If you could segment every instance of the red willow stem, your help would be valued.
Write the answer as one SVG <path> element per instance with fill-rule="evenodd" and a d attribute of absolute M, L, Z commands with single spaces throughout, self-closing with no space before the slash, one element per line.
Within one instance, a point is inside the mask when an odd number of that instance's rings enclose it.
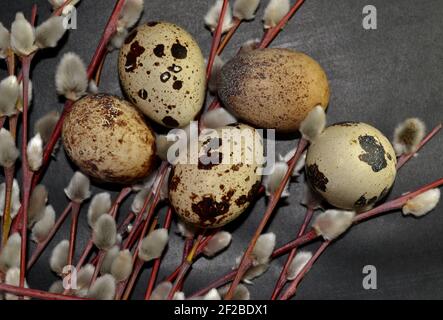
<path fill-rule="evenodd" d="M 38 244 L 27 264 L 27 270 L 29 270 L 34 264 L 45 249 L 54 236 L 61 226 L 66 219 L 72 208 L 72 202 L 70 202 L 59 217 L 46 238 L 43 242 L 38 243 Z"/>
<path fill-rule="evenodd" d="M 304 277 L 309 271 L 312 267 L 315 262 L 323 252 L 324 252 L 331 242 L 332 241 L 324 241 L 311 258 L 307 263 L 297 275 L 296 277 L 291 283 L 288 288 L 283 294 L 281 298 L 281 300 L 287 300 L 293 296 L 295 294 L 299 284 Z"/>
<path fill-rule="evenodd" d="M 301 138 L 298 143 L 296 151 L 293 157 L 289 162 L 289 166 L 287 171 L 278 188 L 275 192 L 270 198 L 270 201 L 261 221 L 255 232 L 253 237 L 250 242 L 247 249 L 243 255 L 242 259 L 238 268 L 237 273 L 225 297 L 226 301 L 232 299 L 234 293 L 236 288 L 240 282 L 243 276 L 249 268 L 248 264 L 251 259 L 251 255 L 257 241 L 267 224 L 272 215 L 272 214 L 280 199 L 284 189 L 291 176 L 294 169 L 301 155 L 308 145 L 308 141 L 302 138 Z"/>
<path fill-rule="evenodd" d="M 24 288 L 24 282 L 26 270 L 26 260 L 27 238 L 28 209 L 32 177 L 33 173 L 30 171 L 28 163 L 27 154 L 28 130 L 29 125 L 28 122 L 29 96 L 28 95 L 29 81 L 30 65 L 32 60 L 32 56 L 22 57 L 21 56 L 23 80 L 23 119 L 22 142 L 21 154 L 22 158 L 22 175 L 23 199 L 22 201 L 23 207 L 21 233 L 21 252 L 20 271 L 19 286 Z M 35 7 L 34 5 L 33 12 L 35 12 Z"/>
<path fill-rule="evenodd" d="M 408 154 L 404 154 L 399 157 L 397 161 L 397 167 L 396 165 L 397 170 L 399 169 L 409 160 L 428 142 L 442 129 L 442 125 L 441 123 L 434 127 L 432 131 L 428 133 L 425 137 L 420 143 L 417 148 L 414 152 Z"/>
<path fill-rule="evenodd" d="M 214 33 L 209 56 L 208 61 L 206 72 L 206 78 L 207 82 L 210 79 L 212 68 L 217 52 L 218 47 L 220 43 L 222 32 L 223 22 L 227 8 L 229 3 L 228 0 L 223 0 L 223 3 L 218 22 L 216 29 Z"/>
<path fill-rule="evenodd" d="M 405 203 L 410 199 L 418 195 L 431 189 L 439 187 L 443 185 L 443 178 L 440 178 L 414 191 L 387 202 L 366 212 L 360 214 L 355 217 L 352 224 L 357 224 L 364 221 L 378 216 L 384 213 L 402 208 Z M 293 249 L 306 244 L 319 238 L 315 230 L 311 229 L 303 235 L 274 250 L 270 258 L 272 260 L 288 252 Z M 234 269 L 220 278 L 216 280 L 209 285 L 191 295 L 190 297 L 200 296 L 210 290 L 210 289 L 219 287 L 231 281 L 238 272 L 238 269 Z"/>
<path fill-rule="evenodd" d="M 132 191 L 132 187 L 123 187 L 113 204 L 110 210 L 109 214 L 114 218 L 116 218 L 117 213 L 120 206 L 123 201 Z"/>
<path fill-rule="evenodd" d="M 67 263 L 68 265 L 72 265 L 75 251 L 76 233 L 77 235 L 78 218 L 79 216 L 81 203 L 76 202 L 72 200 L 71 218 L 72 218 L 70 231 L 69 250 Z"/>
<path fill-rule="evenodd" d="M 279 22 L 276 26 L 268 30 L 265 35 L 259 46 L 259 48 L 266 48 L 274 39 L 278 34 L 284 27 L 285 25 L 295 13 L 301 6 L 304 2 L 304 0 L 297 0 L 297 2 L 293 5 L 289 11 Z"/>
<path fill-rule="evenodd" d="M 91 299 L 76 297 L 78 296 L 72 296 L 52 293 L 44 291 L 34 289 L 24 288 L 19 287 L 5 284 L 0 284 L 0 292 L 7 292 L 15 295 L 19 295 L 29 297 L 46 300 L 91 300 Z"/>
<path fill-rule="evenodd" d="M 148 282 L 148 286 L 146 290 L 145 296 L 145 300 L 149 300 L 150 297 L 154 288 L 154 287 L 156 280 L 164 254 L 162 256 L 156 259 L 155 259 L 151 272 Z M 171 207 L 169 207 L 166 216 L 163 228 L 170 230 L 171 223 L 172 219 L 172 215 L 173 211 Z"/>
<path fill-rule="evenodd" d="M 233 24 L 232 26 L 224 37 L 219 46 L 216 52 L 216 56 L 220 55 L 223 51 L 226 46 L 231 39 L 234 34 L 239 27 L 243 20 L 240 19 L 236 17 L 234 17 L 233 20 Z"/>
<path fill-rule="evenodd" d="M 132 211 L 130 212 L 129 212 L 125 219 L 118 227 L 118 233 L 122 234 L 126 232 L 128 227 L 134 218 L 135 216 L 135 215 Z"/>
<path fill-rule="evenodd" d="M 1 247 L 5 245 L 8 239 L 11 223 L 11 199 L 13 186 L 15 166 L 13 165 L 10 167 L 4 168 L 5 180 L 5 194 L 4 207 L 2 236 L 2 240 Z"/>
<path fill-rule="evenodd" d="M 181 267 L 179 272 L 169 293 L 167 299 L 169 300 L 173 299 L 174 295 L 182 285 L 185 279 L 186 275 L 192 266 L 193 263 L 196 256 L 196 251 L 200 245 L 203 239 L 204 234 L 203 230 L 197 237 L 193 246 L 193 247 Z"/>
<path fill-rule="evenodd" d="M 92 79 L 95 71 L 108 51 L 107 49 L 107 45 L 116 30 L 117 23 L 122 9 L 126 0 L 118 0 L 107 23 L 104 31 L 94 54 L 88 67 L 87 72 L 88 80 Z M 61 135 L 63 122 L 67 114 L 72 107 L 73 101 L 67 100 L 61 115 L 45 148 L 43 158 L 43 163 L 42 167 L 36 175 L 35 182 L 32 183 L 35 186 L 41 178 L 50 160 L 54 148 Z"/>
<path fill-rule="evenodd" d="M 58 9 L 54 10 L 52 15 L 54 16 L 58 16 L 62 15 L 64 8 L 71 4 L 71 2 L 74 0 L 68 0 L 62 4 Z"/>
<path fill-rule="evenodd" d="M 275 300 L 283 288 L 287 281 L 287 277 L 286 279 L 288 269 L 294 257 L 295 257 L 297 248 L 293 248 L 290 252 L 283 267 L 271 297 L 271 300 Z M 309 206 L 306 211 L 305 217 L 301 227 L 300 228 L 297 237 L 302 236 L 307 228 L 312 218 L 314 211 L 313 207 Z"/>

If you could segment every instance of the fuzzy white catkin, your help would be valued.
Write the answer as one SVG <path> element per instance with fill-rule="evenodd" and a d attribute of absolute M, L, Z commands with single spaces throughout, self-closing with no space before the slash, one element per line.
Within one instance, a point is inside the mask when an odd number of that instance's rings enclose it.
<path fill-rule="evenodd" d="M 211 93 L 215 93 L 217 92 L 218 82 L 218 78 L 222 68 L 224 64 L 223 60 L 221 59 L 219 55 L 216 55 L 212 66 L 210 78 L 208 84 L 208 88 Z"/>
<path fill-rule="evenodd" d="M 19 151 L 16 147 L 15 142 L 11 134 L 7 129 L 1 128 L 0 131 L 0 166 L 7 168 L 13 166 L 15 162 L 19 155 Z"/>
<path fill-rule="evenodd" d="M 312 257 L 312 253 L 307 251 L 299 251 L 292 260 L 288 268 L 286 276 L 288 280 L 294 280 L 296 277 L 305 266 Z"/>
<path fill-rule="evenodd" d="M 19 98 L 17 104 L 17 109 L 21 112 L 23 112 L 24 97 L 23 96 L 24 91 L 23 88 L 23 82 L 24 81 L 20 82 Z M 28 85 L 28 106 L 31 105 L 33 97 L 33 84 L 31 80 L 29 80 Z"/>
<path fill-rule="evenodd" d="M 17 109 L 16 107 L 17 101 L 20 95 L 20 86 L 16 76 L 9 76 L 0 82 L 0 116 L 11 116 L 17 113 Z"/>
<path fill-rule="evenodd" d="M 37 133 L 29 142 L 27 146 L 27 158 L 29 167 L 31 171 L 38 171 L 42 165 L 43 157 L 43 141 L 39 133 Z"/>
<path fill-rule="evenodd" d="M 250 39 L 246 41 L 242 44 L 240 48 L 239 53 L 246 53 L 251 51 L 257 49 L 258 46 L 260 42 L 260 39 L 256 38 L 254 39 Z"/>
<path fill-rule="evenodd" d="M 102 275 L 107 273 L 111 273 L 111 271 L 112 265 L 115 259 L 118 255 L 120 251 L 119 248 L 119 246 L 115 245 L 110 249 L 107 251 L 106 251 L 100 270 L 100 272 Z"/>
<path fill-rule="evenodd" d="M 324 131 L 326 124 L 326 115 L 324 109 L 319 105 L 318 105 L 312 109 L 301 123 L 299 129 L 302 134 L 303 138 L 311 142 L 312 142 Z"/>
<path fill-rule="evenodd" d="M 120 17 L 118 23 L 118 30 L 124 29 L 128 29 L 134 26 L 140 18 L 141 14 L 142 14 L 144 5 L 144 1 L 142 0 L 126 0 L 121 12 Z"/>
<path fill-rule="evenodd" d="M 261 276 L 269 269 L 269 264 L 267 263 L 263 263 L 265 264 L 261 264 L 254 266 L 250 267 L 243 277 L 243 281 L 250 284 L 252 280 Z"/>
<path fill-rule="evenodd" d="M 150 300 L 166 300 L 167 297 L 172 288 L 172 283 L 170 282 L 161 282 L 153 291 L 151 295 Z"/>
<path fill-rule="evenodd" d="M 233 16 L 241 20 L 250 20 L 254 18 L 255 17 L 255 13 L 259 5 L 260 1 L 261 0 L 237 0 L 234 2 L 233 9 Z"/>
<path fill-rule="evenodd" d="M 51 5 L 52 5 L 53 9 L 57 9 L 61 7 L 67 0 L 48 0 Z"/>
<path fill-rule="evenodd" d="M 68 187 L 64 189 L 65 193 L 70 200 L 75 202 L 80 203 L 89 198 L 91 194 L 90 189 L 90 182 L 89 178 L 82 173 L 78 171 L 73 175 L 70 181 Z"/>
<path fill-rule="evenodd" d="M 7 54 L 7 51 L 10 45 L 10 35 L 9 31 L 5 28 L 1 22 L 0 23 L 0 58 L 5 58 Z"/>
<path fill-rule="evenodd" d="M 40 184 L 35 187 L 32 192 L 29 200 L 28 219 L 28 225 L 29 227 L 33 225 L 43 217 L 45 208 L 47 202 L 48 196 L 48 192 L 45 186 Z"/>
<path fill-rule="evenodd" d="M 116 290 L 116 283 L 114 278 L 112 275 L 106 274 L 106 275 L 99 277 L 92 285 L 87 295 L 90 299 L 91 298 L 98 300 L 113 300 L 115 296 Z"/>
<path fill-rule="evenodd" d="M 51 207 L 50 205 L 45 208 L 43 217 L 36 223 L 32 229 L 32 238 L 36 243 L 42 242 L 46 239 L 48 235 L 55 223 L 55 212 L 52 206 Z"/>
<path fill-rule="evenodd" d="M 63 282 L 62 280 L 58 280 L 54 282 L 53 282 L 50 287 L 49 286 L 48 292 L 52 293 L 61 294 L 64 292 Z"/>
<path fill-rule="evenodd" d="M 355 216 L 355 212 L 349 211 L 330 209 L 320 214 L 314 221 L 313 226 L 318 235 L 320 235 L 326 240 L 332 240 L 338 237 L 346 231 L 350 227 Z"/>
<path fill-rule="evenodd" d="M 419 217 L 425 215 L 431 211 L 436 207 L 439 202 L 441 193 L 440 190 L 435 188 L 427 191 L 407 201 L 405 205 L 403 206 L 402 211 L 404 215 L 410 214 Z"/>
<path fill-rule="evenodd" d="M 65 96 L 69 100 L 75 101 L 85 94 L 88 87 L 88 83 L 87 72 L 86 68 L 82 60 L 77 54 L 71 52 L 65 54 L 62 58 L 57 68 L 55 77 L 56 87 L 58 94 Z"/>
<path fill-rule="evenodd" d="M 57 244 L 54 248 L 51 254 L 49 262 L 51 270 L 58 274 L 62 274 L 63 270 L 63 269 L 66 265 L 68 261 L 69 247 L 69 241 L 67 240 L 63 240 Z"/>
<path fill-rule="evenodd" d="M 223 0 L 217 0 L 215 4 L 210 8 L 204 18 L 205 24 L 213 33 L 216 30 L 219 19 L 223 4 Z M 223 19 L 222 32 L 223 33 L 227 32 L 232 26 L 232 14 L 230 6 L 228 1 L 228 5 L 226 9 L 225 15 Z"/>
<path fill-rule="evenodd" d="M 57 46 L 58 41 L 62 38 L 66 31 L 63 24 L 64 17 L 58 16 L 52 16 L 47 20 L 37 27 L 35 31 L 35 35 L 36 39 L 35 38 L 36 45 L 40 48 L 52 48 Z"/>
<path fill-rule="evenodd" d="M 114 218 L 108 214 L 102 214 L 98 219 L 95 224 L 93 231 L 93 241 L 96 246 L 101 250 L 108 250 L 113 247 L 116 242 L 117 238 L 117 230 L 116 223 Z"/>
<path fill-rule="evenodd" d="M 15 218 L 21 206 L 20 199 L 20 190 L 19 185 L 16 179 L 14 179 L 13 183 L 13 187 L 11 197 L 11 202 L 10 213 L 11 219 Z M 0 215 L 2 218 L 4 214 L 5 200 L 5 190 L 6 188 L 5 183 L 1 183 L 3 184 L 0 184 Z"/>
<path fill-rule="evenodd" d="M 89 287 L 91 283 L 95 269 L 95 267 L 91 264 L 87 264 L 78 271 L 77 278 L 77 287 L 74 291 L 74 292 L 76 296 L 83 297 L 87 296 Z"/>
<path fill-rule="evenodd" d="M 260 264 L 264 264 L 268 262 L 271 255 L 274 249 L 276 242 L 276 235 L 271 232 L 260 235 L 252 252 L 252 254 L 254 258 L 254 265 Z"/>
<path fill-rule="evenodd" d="M 145 261 L 149 261 L 160 257 L 162 254 L 168 242 L 169 237 L 168 234 L 168 230 L 164 228 L 160 228 L 153 231 L 147 236 L 143 240 L 140 245 L 138 254 L 139 258 Z"/>
<path fill-rule="evenodd" d="M 270 0 L 269 3 L 265 9 L 263 18 L 265 30 L 276 26 L 283 17 L 289 12 L 290 8 L 290 4 L 289 0 Z"/>
<path fill-rule="evenodd" d="M 181 237 L 186 238 L 192 237 L 195 233 L 195 228 L 191 225 L 187 224 L 181 220 L 180 219 L 177 223 L 177 229 L 176 233 L 180 235 Z"/>
<path fill-rule="evenodd" d="M 128 250 L 122 250 L 124 251 L 120 251 L 116 258 L 114 260 L 111 267 L 111 274 L 113 275 L 117 282 L 119 282 L 127 279 L 130 275 L 132 271 L 133 266 L 132 259 L 132 255 L 130 251 Z"/>
<path fill-rule="evenodd" d="M 204 247 L 203 252 L 206 256 L 210 257 L 214 256 L 223 250 L 227 248 L 230 244 L 232 239 L 232 235 L 228 232 L 224 231 L 220 231 L 215 234 L 208 242 L 206 246 Z"/>
<path fill-rule="evenodd" d="M 203 300 L 221 300 L 221 297 L 217 289 L 214 288 L 209 291 L 209 292 L 204 295 Z"/>
<path fill-rule="evenodd" d="M 12 268 L 7 271 L 5 278 L 5 283 L 8 285 L 15 286 L 19 286 L 20 280 L 20 269 L 18 268 Z M 8 293 L 5 294 L 5 299 L 8 300 L 18 300 L 18 296 Z M 28 285 L 25 278 L 24 288 L 28 288 Z M 29 300 L 29 297 L 25 297 L 26 300 Z"/>
<path fill-rule="evenodd" d="M 409 118 L 404 121 L 397 126 L 394 133 L 393 146 L 395 151 L 398 156 L 404 154 L 408 154 L 416 151 L 420 143 L 424 137 L 426 131 L 426 127 L 423 121 L 417 118 Z"/>
<path fill-rule="evenodd" d="M 35 37 L 35 33 L 34 29 L 21 12 L 18 12 L 13 23 L 11 27 L 11 46 L 15 53 L 22 56 L 27 56 L 36 50 L 36 46 L 34 45 Z"/>
<path fill-rule="evenodd" d="M 237 119 L 230 113 L 225 109 L 223 108 L 218 108 L 213 110 L 212 110 L 203 114 L 202 118 L 202 122 L 205 127 L 215 129 L 232 124 L 237 122 Z"/>
<path fill-rule="evenodd" d="M 5 273 L 8 269 L 18 267 L 20 266 L 20 261 L 21 239 L 19 233 L 13 233 L 8 239 L 6 244 L 1 252 L 0 257 L 0 270 Z"/>
<path fill-rule="evenodd" d="M 263 184 L 265 188 L 267 196 L 271 196 L 276 192 L 280 185 L 288 169 L 288 166 L 286 162 L 279 161 L 273 164 L 272 173 L 264 176 L 263 180 Z M 282 198 L 290 196 L 289 189 L 289 180 L 285 186 L 285 187 L 281 196 Z"/>
<path fill-rule="evenodd" d="M 248 289 L 245 285 L 240 283 L 235 289 L 234 293 L 232 297 L 232 300 L 250 300 L 250 293 Z M 230 284 L 228 284 L 218 289 L 220 296 L 225 296 L 229 290 Z"/>
<path fill-rule="evenodd" d="M 122 29 L 117 31 L 111 39 L 108 45 L 109 52 L 115 49 L 119 49 L 123 46 L 124 42 L 127 37 L 129 32 L 128 31 L 128 30 L 124 28 Z M 96 86 L 97 90 L 98 92 L 98 88 Z"/>
<path fill-rule="evenodd" d="M 94 228 L 95 224 L 97 220 L 101 215 L 109 212 L 111 208 L 112 205 L 111 200 L 111 195 L 107 192 L 103 192 L 95 195 L 92 199 L 88 209 L 87 215 L 88 223 L 91 228 Z"/>
<path fill-rule="evenodd" d="M 52 133 L 60 117 L 60 113 L 54 110 L 49 112 L 42 117 L 37 120 L 34 127 L 34 132 L 35 134 L 39 133 L 42 139 L 44 144 L 46 144 L 49 140 Z"/>

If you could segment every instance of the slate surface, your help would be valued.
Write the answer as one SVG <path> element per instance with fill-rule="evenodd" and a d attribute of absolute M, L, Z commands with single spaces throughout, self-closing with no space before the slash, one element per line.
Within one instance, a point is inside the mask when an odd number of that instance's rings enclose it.
<path fill-rule="evenodd" d="M 332 92 L 328 115 L 328 122 L 351 120 L 371 123 L 391 138 L 396 123 L 408 117 L 419 116 L 431 127 L 443 120 L 441 101 L 443 97 L 443 21 L 443 2 L 436 0 L 415 1 L 411 0 L 370 1 L 377 8 L 378 28 L 370 31 L 362 29 L 362 9 L 369 1 L 355 0 L 324 1 L 308 0 L 272 45 L 276 47 L 288 47 L 306 52 L 318 60 L 327 72 Z M 403 218 L 399 212 L 378 218 L 355 227 L 327 250 L 302 283 L 297 295 L 297 299 L 406 299 L 443 298 L 443 203 L 433 213 L 423 219 Z M 54 79 L 55 68 L 61 54 L 74 50 L 88 63 L 113 6 L 113 0 L 83 0 L 78 10 L 78 29 L 71 31 L 63 41 L 63 47 L 39 54 L 32 70 L 35 97 L 30 118 L 33 122 L 48 111 L 61 108 L 62 104 L 55 94 Z M 195 265 L 185 286 L 185 292 L 192 292 L 231 268 L 237 255 L 244 249 L 262 215 L 265 204 L 263 198 L 253 208 L 246 217 L 228 227 L 233 233 L 233 242 L 230 249 L 210 261 L 201 258 Z M 203 16 L 212 1 L 196 0 L 147 0 L 142 21 L 165 20 L 181 25 L 194 35 L 207 57 L 211 40 L 210 34 L 203 26 Z M 443 135 L 439 135 L 414 159 L 401 170 L 390 197 L 422 185 L 442 175 Z M 303 183 L 292 183 L 291 197 L 282 204 L 267 230 L 275 232 L 279 246 L 294 237 L 305 210 L 299 205 Z M 67 202 L 62 190 L 67 184 L 74 169 L 68 162 L 64 152 L 59 151 L 43 182 L 49 189 L 50 202 L 59 214 Z M 223 55 L 225 59 L 232 57 L 240 43 L 263 34 L 260 20 L 264 7 L 262 3 L 257 20 L 242 25 Z M 283 260 L 272 262 L 270 270 L 250 287 L 253 299 L 269 299 Z M 28 281 L 31 287 L 47 289 L 57 277 L 49 271 L 48 261 L 50 250 L 47 250 L 29 274 Z M 116 67 L 117 52 L 107 58 L 100 91 L 121 94 Z M 0 21 L 9 27 L 17 10 L 30 14 L 31 0 L 2 0 L 0 6 Z M 172 271 L 181 257 L 182 240 L 173 234 L 168 252 L 160 273 L 160 278 Z M 375 265 L 378 277 L 378 290 L 364 290 L 362 286 L 362 270 L 365 265 Z M 78 234 L 77 249 L 82 248 L 90 234 L 86 221 L 86 206 L 82 212 Z M 140 278 L 133 297 L 140 298 L 144 292 L 149 274 L 147 268 Z M 50 14 L 50 7 L 46 0 L 34 0 L 39 6 L 40 22 Z M 70 224 L 66 222 L 51 244 L 51 248 L 68 234 Z M 287 139 L 278 143 L 277 151 L 285 152 L 295 144 Z M 122 217 L 131 202 L 127 200 L 121 212 Z M 6 75 L 2 62 L 1 77 Z M 94 185 L 94 193 L 101 189 Z M 317 244 L 306 247 L 312 250 Z"/>

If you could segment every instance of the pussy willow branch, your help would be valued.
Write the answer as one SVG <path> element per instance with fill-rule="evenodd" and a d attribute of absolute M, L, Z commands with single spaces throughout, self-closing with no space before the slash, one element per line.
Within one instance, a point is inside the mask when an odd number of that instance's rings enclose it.
<path fill-rule="evenodd" d="M 440 123 L 431 130 L 424 138 L 420 143 L 415 151 L 415 152 L 410 153 L 401 155 L 397 160 L 397 167 L 396 165 L 397 170 L 399 169 L 408 161 L 428 142 L 442 129 L 442 124 Z"/>
<path fill-rule="evenodd" d="M 59 229 L 63 223 L 66 219 L 70 212 L 72 207 L 73 202 L 70 202 L 61 214 L 57 219 L 56 223 L 54 225 L 44 241 L 37 244 L 37 246 L 28 262 L 27 266 L 27 270 L 28 270 L 32 267 L 39 257 L 43 251 L 44 251 L 48 244 L 52 239 L 55 234 Z"/>
<path fill-rule="evenodd" d="M 208 81 L 210 78 L 212 70 L 212 68 L 217 52 L 218 47 L 220 43 L 222 33 L 223 23 L 223 22 L 227 8 L 229 4 L 228 0 L 223 0 L 223 3 L 221 11 L 219 17 L 217 26 L 213 36 L 210 52 L 207 65 L 206 74 L 206 80 Z"/>
<path fill-rule="evenodd" d="M 415 190 L 380 205 L 366 212 L 357 215 L 353 220 L 354 225 L 368 220 L 389 212 L 397 210 L 403 207 L 408 200 L 418 195 L 431 189 L 439 187 L 443 185 L 443 178 L 440 178 Z M 320 238 L 320 237 L 313 228 L 306 232 L 306 233 L 299 237 L 274 250 L 271 256 L 271 260 L 285 254 L 293 249 L 311 242 Z M 210 289 L 219 287 L 231 281 L 238 272 L 238 268 L 231 271 L 213 282 L 204 288 L 199 290 L 191 295 L 190 297 L 200 296 L 210 290 Z M 249 261 L 249 267 L 253 264 Z"/>
<path fill-rule="evenodd" d="M 157 277 L 164 254 L 162 254 L 162 256 L 156 259 L 155 259 L 148 282 L 148 285 L 146 290 L 144 299 L 149 300 L 151 295 L 154 288 Z M 170 229 L 171 224 L 172 220 L 172 215 L 173 211 L 171 207 L 169 207 L 166 216 L 165 221 L 163 227 L 169 231 Z"/>
<path fill-rule="evenodd" d="M 243 255 L 243 256 L 239 265 L 237 273 L 225 297 L 228 300 L 232 299 L 234 293 L 236 288 L 244 275 L 249 268 L 248 265 L 251 259 L 251 255 L 254 248 L 259 237 L 263 231 L 272 215 L 280 199 L 286 185 L 287 184 L 298 161 L 308 144 L 308 141 L 303 138 L 301 138 L 298 143 L 296 151 L 293 157 L 289 162 L 288 169 L 278 188 L 275 192 L 270 198 L 270 201 L 265 212 L 261 221 L 255 232 L 253 237 L 249 243 L 248 247 Z"/>
<path fill-rule="evenodd" d="M 292 281 L 287 289 L 282 295 L 281 300 L 287 300 L 291 298 L 295 294 L 299 284 L 304 277 L 309 271 L 312 267 L 315 262 L 319 257 L 326 249 L 329 245 L 330 245 L 331 241 L 324 241 L 314 254 L 309 260 L 299 273 L 297 274 L 296 278 Z"/>
<path fill-rule="evenodd" d="M 24 288 L 19 287 L 0 283 L 0 292 L 5 292 L 17 295 L 29 297 L 46 300 L 91 300 L 91 299 L 76 297 L 78 296 L 72 296 L 52 293 L 44 291 L 34 289 Z"/>
<path fill-rule="evenodd" d="M 292 261 L 296 254 L 297 248 L 293 248 L 290 252 L 288 256 L 282 269 L 271 297 L 271 300 L 275 300 L 283 288 L 287 281 L 287 272 Z M 308 206 L 306 211 L 304 220 L 298 232 L 297 237 L 302 236 L 305 232 L 313 216 L 314 210 L 313 206 Z"/>
<path fill-rule="evenodd" d="M 304 0 L 297 0 L 295 4 L 293 5 L 289 11 L 279 22 L 276 26 L 268 30 L 265 35 L 263 39 L 259 45 L 259 48 L 266 48 L 275 38 L 278 34 L 284 27 L 286 24 L 300 7 L 304 2 Z"/>
<path fill-rule="evenodd" d="M 223 38 L 223 39 L 218 47 L 216 52 L 216 56 L 220 55 L 223 51 L 226 46 L 229 42 L 236 31 L 239 27 L 243 20 L 239 19 L 236 17 L 233 18 L 233 23 L 232 27 L 231 27 Z"/>

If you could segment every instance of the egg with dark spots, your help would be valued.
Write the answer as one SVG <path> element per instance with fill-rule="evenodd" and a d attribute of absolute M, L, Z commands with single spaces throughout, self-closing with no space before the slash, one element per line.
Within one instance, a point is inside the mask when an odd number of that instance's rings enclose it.
<path fill-rule="evenodd" d="M 172 128 L 187 126 L 199 112 L 203 106 L 205 95 L 205 62 L 198 44 L 190 34 L 182 28 L 174 24 L 165 22 L 142 24 L 130 33 L 120 51 L 118 62 L 119 75 L 123 89 L 130 100 L 145 114 L 154 121 L 164 126 Z M 167 107 L 172 105 L 178 106 L 172 110 Z"/>
<path fill-rule="evenodd" d="M 389 140 L 377 129 L 367 124 L 358 122 L 342 122 L 328 127 L 311 144 L 308 149 L 306 159 L 306 175 L 311 186 L 332 205 L 339 208 L 364 211 L 370 208 L 387 194 L 394 182 L 396 175 L 396 159 L 394 150 Z"/>
<path fill-rule="evenodd" d="M 239 118 L 259 128 L 271 128 L 281 132 L 293 132 L 298 130 L 301 122 L 315 106 L 320 105 L 325 109 L 328 105 L 330 93 L 326 74 L 322 67 L 314 59 L 303 53 L 288 49 L 270 48 L 254 50 L 239 54 L 225 64 L 221 70 L 218 80 L 218 94 L 225 106 L 229 109 Z"/>
<path fill-rule="evenodd" d="M 263 144 L 258 131 L 251 127 L 243 124 L 234 126 L 223 127 L 209 132 L 202 132 L 199 138 L 199 147 L 195 159 L 190 156 L 174 166 L 169 180 L 169 199 L 176 213 L 186 222 L 202 228 L 213 228 L 222 226 L 230 222 L 242 214 L 255 198 L 261 185 L 261 169 L 264 161 L 263 152 Z"/>
<path fill-rule="evenodd" d="M 62 137 L 65 150 L 72 161 L 86 174 L 98 181 L 128 184 L 143 179 L 151 173 L 155 163 L 155 139 L 153 131 L 145 122 L 143 116 L 136 107 L 119 97 L 105 94 L 87 96 L 75 102 L 63 122 Z"/>

